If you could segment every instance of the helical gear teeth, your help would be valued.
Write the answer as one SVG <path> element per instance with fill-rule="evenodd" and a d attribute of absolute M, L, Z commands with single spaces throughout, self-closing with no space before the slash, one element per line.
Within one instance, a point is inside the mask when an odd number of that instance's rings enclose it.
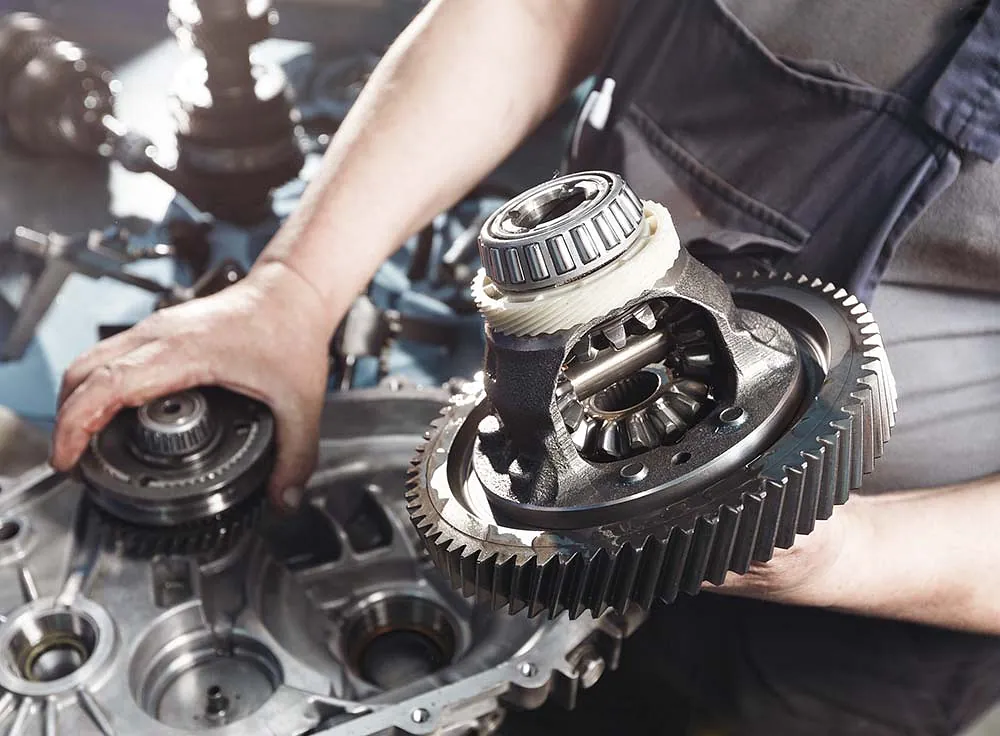
<path fill-rule="evenodd" d="M 690 595 L 697 594 L 705 578 L 711 553 L 718 530 L 718 516 L 714 517 L 701 517 L 695 522 L 694 534 L 688 560 L 685 561 L 685 567 L 681 584 L 681 590 Z"/>
<path fill-rule="evenodd" d="M 736 532 L 730 557 L 729 569 L 739 574 L 744 574 L 749 570 L 753 561 L 754 551 L 754 544 L 759 534 L 761 518 L 764 507 L 763 497 L 759 494 L 748 494 L 744 499 L 739 520 L 739 527 Z"/>
<path fill-rule="evenodd" d="M 651 607 L 657 595 L 659 579 L 667 549 L 667 543 L 659 540 L 652 536 L 647 536 L 641 547 L 641 556 L 637 569 L 636 589 L 633 598 L 637 605 L 646 611 Z"/>
<path fill-rule="evenodd" d="M 797 531 L 802 498 L 802 474 L 792 473 L 787 479 L 784 491 L 784 499 L 781 517 L 774 546 L 785 549 L 791 547 L 794 542 Z"/>
<path fill-rule="evenodd" d="M 157 555 L 197 555 L 211 558 L 223 555 L 231 549 L 256 527 L 264 503 L 262 495 L 254 495 L 239 504 L 204 521 L 161 528 L 134 525 L 112 516 L 95 504 L 93 506 L 104 527 L 103 535 L 107 544 L 122 551 L 127 556 L 139 558 L 150 558 Z"/>
<path fill-rule="evenodd" d="M 723 507 L 720 511 L 717 522 L 715 536 L 704 577 L 708 581 L 717 585 L 722 584 L 731 565 L 731 560 L 742 515 L 742 508 Z"/>
<path fill-rule="evenodd" d="M 609 597 L 609 606 L 617 611 L 624 611 L 631 600 L 639 570 L 639 560 L 640 554 L 634 549 L 630 543 L 626 543 L 618 552 L 615 558 L 615 567 L 610 590 L 618 593 Z"/>
<path fill-rule="evenodd" d="M 693 531 L 675 527 L 670 531 L 667 543 L 667 550 L 659 584 L 659 597 L 666 603 L 672 603 L 681 591 L 682 582 L 689 551 L 692 546 L 694 535 Z"/>
<path fill-rule="evenodd" d="M 764 481 L 762 492 L 763 498 L 763 506 L 759 526 L 758 534 L 754 547 L 753 557 L 755 561 L 764 562 L 771 559 L 776 543 L 784 502 L 784 483 L 772 480 Z"/>
<path fill-rule="evenodd" d="M 587 566 L 581 553 L 578 552 L 571 556 L 566 564 L 567 570 L 564 580 L 565 587 L 564 604 L 569 613 L 570 617 L 575 618 L 582 614 L 584 607 L 583 596 L 584 598 Z"/>
<path fill-rule="evenodd" d="M 802 498 L 800 504 L 800 509 L 798 523 L 796 530 L 798 534 L 809 534 L 814 530 L 816 522 L 820 518 L 820 486 L 821 478 L 819 474 L 820 464 L 819 458 L 814 455 L 804 455 L 802 465 L 798 467 L 793 467 L 788 470 L 794 474 L 801 475 Z"/>

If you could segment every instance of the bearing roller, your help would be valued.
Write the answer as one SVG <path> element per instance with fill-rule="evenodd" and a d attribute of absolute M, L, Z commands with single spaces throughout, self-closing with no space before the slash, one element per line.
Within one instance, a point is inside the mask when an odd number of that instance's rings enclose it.
<path fill-rule="evenodd" d="M 528 294 L 514 291 L 488 267 L 477 277 L 488 327 L 483 384 L 455 397 L 432 428 L 414 464 L 409 500 L 410 516 L 436 563 L 464 593 L 513 612 L 579 615 L 673 600 L 680 591 L 695 594 L 705 580 L 720 584 L 728 571 L 744 572 L 826 519 L 873 468 L 894 422 L 895 389 L 877 326 L 865 306 L 845 291 L 818 280 L 768 274 L 739 275 L 727 283 L 679 247 L 665 207 L 645 201 L 639 233 L 619 259 L 608 260 L 570 282 L 549 284 Z M 581 202 L 575 176 L 533 188 L 531 197 L 559 216 L 525 221 L 518 242 L 545 242 L 610 213 L 615 198 Z M 660 254 L 661 269 L 642 278 L 622 268 L 625 259 L 646 251 Z M 499 223 L 518 218 L 525 201 L 523 194 L 493 216 Z M 615 303 L 600 314 L 564 304 L 606 304 Z M 482 246 L 488 255 L 495 241 L 485 227 Z M 531 311 L 542 312 L 545 319 L 531 321 Z"/>
<path fill-rule="evenodd" d="M 599 269 L 624 253 L 640 238 L 642 227 L 642 205 L 620 176 L 604 172 L 585 172 L 540 185 L 520 195 L 498 210 L 484 223 L 479 248 L 484 270 L 494 284 L 509 292 L 535 291 L 569 282 Z"/>
<path fill-rule="evenodd" d="M 198 388 L 159 398 L 142 406 L 120 412 L 91 442 L 79 465 L 91 500 L 129 551 L 137 553 L 170 553 L 205 552 L 229 545 L 255 523 L 273 458 L 274 420 L 267 407 L 251 399 L 219 388 Z"/>

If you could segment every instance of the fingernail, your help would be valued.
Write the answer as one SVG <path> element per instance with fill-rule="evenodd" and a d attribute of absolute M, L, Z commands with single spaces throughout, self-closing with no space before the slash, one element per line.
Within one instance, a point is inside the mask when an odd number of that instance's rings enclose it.
<path fill-rule="evenodd" d="M 284 507 L 289 510 L 296 510 L 300 505 L 302 501 L 303 493 L 301 488 L 292 486 L 284 490 L 281 495 L 281 500 Z"/>

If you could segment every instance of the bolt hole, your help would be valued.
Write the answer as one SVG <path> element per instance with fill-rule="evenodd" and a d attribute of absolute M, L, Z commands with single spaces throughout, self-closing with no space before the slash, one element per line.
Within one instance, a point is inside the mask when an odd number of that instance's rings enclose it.
<path fill-rule="evenodd" d="M 677 465 L 681 465 L 686 463 L 692 458 L 691 453 L 687 452 L 681 452 L 674 455 L 671 459 L 671 464 L 676 466 Z"/>
<path fill-rule="evenodd" d="M 182 407 L 179 402 L 174 399 L 166 399 L 162 405 L 162 410 L 165 415 L 175 415 L 180 412 Z"/>
<path fill-rule="evenodd" d="M 142 487 L 146 487 L 153 483 L 154 479 L 150 476 L 141 476 L 138 480 L 138 484 Z"/>
<path fill-rule="evenodd" d="M 216 685 L 212 685 L 214 686 L 209 687 L 207 691 L 207 696 L 214 698 L 220 696 L 222 691 L 220 687 Z"/>
<path fill-rule="evenodd" d="M 731 424 L 740 421 L 744 416 L 744 410 L 739 407 L 728 407 L 719 412 L 719 420 L 724 423 Z"/>
<path fill-rule="evenodd" d="M 21 526 L 19 522 L 15 520 L 0 520 L 0 542 L 7 542 L 16 538 L 21 533 Z"/>

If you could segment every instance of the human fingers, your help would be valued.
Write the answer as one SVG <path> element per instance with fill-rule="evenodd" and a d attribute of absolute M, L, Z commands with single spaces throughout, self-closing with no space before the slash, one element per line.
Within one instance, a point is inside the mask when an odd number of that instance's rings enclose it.
<path fill-rule="evenodd" d="M 212 383 L 211 359 L 201 350 L 179 350 L 167 340 L 159 340 L 142 346 L 115 358 L 90 372 L 62 404 L 58 414 L 53 439 L 51 463 L 58 470 L 67 471 L 76 463 L 93 434 L 105 427 L 119 410 L 127 406 L 138 406 L 157 397 L 196 386 Z"/>

